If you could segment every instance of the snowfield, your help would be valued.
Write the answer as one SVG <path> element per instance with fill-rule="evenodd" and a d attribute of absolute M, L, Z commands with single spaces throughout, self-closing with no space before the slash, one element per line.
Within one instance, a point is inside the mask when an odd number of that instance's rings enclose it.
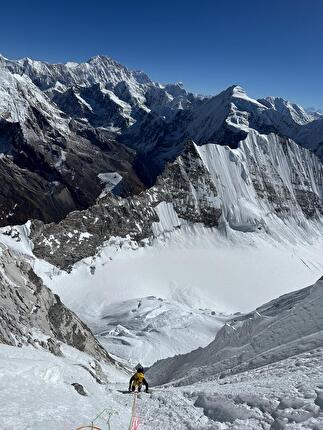
<path fill-rule="evenodd" d="M 323 367 L 323 349 L 319 348 L 257 369 L 222 378 L 214 378 L 207 382 L 198 383 L 184 387 L 169 387 L 155 390 L 151 397 L 140 404 L 140 409 L 142 416 L 142 430 L 157 428 L 184 430 L 216 430 L 232 429 L 237 430 L 251 430 L 312 429 L 319 430 L 323 428 L 323 379 L 322 375 Z"/>
<path fill-rule="evenodd" d="M 177 356 L 157 362 L 149 371 L 153 383 L 159 384 L 176 381 L 177 384 L 184 385 L 194 382 L 200 382 L 221 374 L 236 373 L 268 364 L 323 346 L 323 277 L 312 286 L 282 296 L 260 307 L 248 314 L 236 316 L 227 322 L 218 332 L 214 340 L 205 348 L 200 348 L 185 355 Z"/>
<path fill-rule="evenodd" d="M 114 417 L 115 428 L 126 428 L 130 418 L 130 409 L 120 396 L 115 395 L 110 390 L 109 385 L 97 383 L 92 375 L 83 366 L 91 370 L 92 358 L 72 348 L 65 346 L 64 351 L 65 357 L 56 357 L 52 354 L 32 348 L 19 348 L 0 345 L 0 430 L 58 430 L 73 430 L 82 425 L 88 424 L 105 408 L 118 411 L 119 415 Z M 109 380 L 116 380 L 128 382 L 126 373 L 112 366 L 105 366 L 104 370 Z M 83 386 L 86 395 L 79 394 L 72 384 L 79 384 Z"/>
<path fill-rule="evenodd" d="M 137 405 L 137 412 L 142 430 L 162 429 L 167 430 L 224 430 L 228 429 L 243 430 L 275 429 L 298 430 L 319 430 L 323 428 L 323 349 L 319 348 L 257 369 L 222 378 L 183 387 L 157 387 L 152 389 L 150 394 L 143 393 L 138 396 Z M 92 420 L 106 408 L 105 419 L 96 419 L 95 424 L 102 429 L 108 429 L 106 422 L 109 413 L 113 413 L 110 422 L 112 430 L 122 430 L 128 428 L 131 412 L 133 398 L 131 394 L 123 394 L 118 391 L 127 389 L 128 381 L 123 373 L 111 369 L 109 373 L 110 382 L 106 385 L 98 385 L 88 372 L 76 364 L 80 357 L 59 358 L 47 353 L 32 349 L 22 349 L 0 345 L 0 383 L 5 389 L 0 390 L 0 429 L 5 430 L 74 430 L 81 425 L 89 425 Z M 87 395 L 80 395 L 71 384 L 81 383 Z"/>
<path fill-rule="evenodd" d="M 116 302 L 154 295 L 165 299 L 172 298 L 174 291 L 181 292 L 181 300 L 187 300 L 196 307 L 211 308 L 217 312 L 246 312 L 279 295 L 313 284 L 323 273 L 323 236 L 321 223 L 308 222 L 300 227 L 296 221 L 285 222 L 275 219 L 273 223 L 275 228 L 273 236 L 263 231 L 245 233 L 223 226 L 224 230 L 208 229 L 200 225 L 190 226 L 183 225 L 181 229 L 159 236 L 151 246 L 141 247 L 127 239 L 113 238 L 93 257 L 85 259 L 74 265 L 71 273 L 60 271 L 39 260 L 35 260 L 35 271 L 53 291 L 61 296 L 62 301 L 86 321 L 91 322 L 94 318 L 99 319 L 106 315 L 106 306 Z"/>
<path fill-rule="evenodd" d="M 205 346 L 213 340 L 216 333 L 229 317 L 225 315 L 217 314 L 214 310 L 206 309 L 198 309 L 175 300 L 171 301 L 151 296 L 141 299 L 135 299 L 110 305 L 105 308 L 105 315 L 99 320 L 87 321 L 95 335 L 108 352 L 130 363 L 134 366 L 139 362 L 145 366 L 149 366 L 159 359 L 190 351 L 201 346 Z"/>

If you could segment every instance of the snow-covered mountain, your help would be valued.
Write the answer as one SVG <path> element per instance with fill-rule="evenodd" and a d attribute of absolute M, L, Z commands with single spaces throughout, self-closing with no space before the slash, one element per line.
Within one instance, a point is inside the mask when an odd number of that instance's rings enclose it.
<path fill-rule="evenodd" d="M 0 66 L 14 74 L 28 76 L 36 86 L 48 94 L 63 111 L 76 118 L 87 118 L 91 124 L 109 127 L 116 130 L 120 130 L 132 124 L 145 113 L 152 111 L 156 112 L 160 115 L 171 115 L 172 111 L 185 108 L 195 101 L 195 97 L 184 89 L 181 84 L 163 85 L 154 82 L 143 72 L 129 70 L 124 66 L 108 57 L 98 55 L 83 63 L 51 64 L 26 58 L 16 61 L 12 61 L 0 56 Z M 115 117 L 110 116 L 115 111 Z M 121 121 L 118 126 L 117 121 Z"/>
<path fill-rule="evenodd" d="M 279 142 L 278 147 L 302 147 L 308 148 L 320 158 L 322 149 L 322 119 L 283 99 L 271 97 L 258 100 L 251 99 L 240 86 L 233 86 L 213 97 L 201 98 L 186 91 L 181 84 L 162 85 L 151 80 L 143 72 L 131 71 L 108 57 L 97 56 L 84 63 L 51 64 L 27 59 L 12 61 L 0 56 L 0 147 L 2 155 L 0 161 L 0 172 L 3 184 L 1 204 L 1 225 L 22 223 L 31 218 L 39 219 L 45 222 L 62 220 L 69 212 L 91 207 L 105 188 L 104 175 L 116 174 L 120 179 L 118 187 L 111 188 L 113 193 L 124 197 L 135 194 L 155 184 L 157 177 L 163 173 L 167 163 L 172 162 L 185 151 L 187 141 L 192 140 L 198 145 L 213 144 L 224 145 L 234 149 L 239 149 L 246 140 L 256 147 L 250 152 L 242 151 L 247 160 L 251 157 L 257 161 L 256 149 L 262 151 L 264 135 L 271 141 Z M 305 174 L 316 179 L 315 191 L 311 179 L 308 187 L 300 192 L 318 194 L 322 181 L 321 169 L 313 157 L 305 166 L 313 172 Z M 299 177 L 300 164 L 294 174 Z M 295 171 L 287 159 L 288 168 Z M 288 183 L 282 186 L 288 189 Z"/>
<path fill-rule="evenodd" d="M 187 386 L 161 389 L 142 403 L 143 428 L 212 429 L 216 428 L 281 429 L 298 420 L 301 426 L 288 428 L 320 428 L 321 398 L 316 362 L 322 353 L 322 282 L 296 293 L 291 291 L 312 283 L 323 274 L 322 184 L 323 117 L 278 97 L 252 98 L 237 84 L 212 97 L 201 97 L 187 92 L 181 83 L 164 85 L 152 81 L 144 72 L 131 71 L 108 57 L 96 56 L 84 63 L 51 64 L 27 59 L 12 61 L 0 56 L 0 263 L 1 316 L 0 341 L 12 346 L 0 347 L 0 360 L 9 371 L 1 375 L 11 395 L 19 397 L 26 381 L 31 393 L 42 392 L 41 401 L 47 411 L 51 389 L 71 407 L 78 398 L 80 418 L 88 420 L 107 402 L 123 412 L 117 422 L 120 428 L 127 425 L 127 406 L 119 385 L 98 387 L 110 375 L 114 382 L 126 383 L 125 374 L 113 357 L 147 363 L 176 354 L 187 354 L 156 363 L 147 376 L 154 383 L 171 382 Z M 36 428 L 82 425 L 57 401 L 49 419 L 40 416 Z M 253 387 L 249 380 L 261 379 L 256 398 L 245 395 Z M 283 371 L 290 375 L 295 367 L 294 378 L 284 378 L 283 386 L 274 382 Z M 0 413 L 0 427 L 7 427 L 8 407 Z M 38 404 L 33 404 L 25 422 L 30 426 Z M 16 430 L 27 426 L 15 418 L 8 424 Z M 299 388 L 296 405 L 285 397 Z M 290 293 L 261 307 L 258 306 L 283 293 Z M 163 411 L 163 419 L 155 422 L 157 411 Z M 22 370 L 24 376 L 16 387 L 15 381 Z M 298 385 L 308 372 L 307 384 Z M 168 411 L 177 403 L 178 412 Z M 228 314 L 237 313 L 226 323 Z"/>
<path fill-rule="evenodd" d="M 122 186 L 118 192 L 124 195 L 143 189 L 143 187 L 133 168 L 134 152 L 120 144 L 116 144 L 115 140 L 107 131 L 94 128 L 88 125 L 77 122 L 68 117 L 27 77 L 10 73 L 0 67 L 0 151 L 1 203 L 0 224 L 5 225 L 25 222 L 31 218 L 41 219 L 46 222 L 59 220 L 72 210 L 85 208 L 94 203 L 96 197 L 101 193 L 103 186 L 98 175 L 113 171 L 122 174 Z"/>
<path fill-rule="evenodd" d="M 236 310 L 237 300 L 222 293 L 221 282 L 229 288 L 246 275 L 248 266 L 239 264 L 244 257 L 254 259 L 253 249 L 258 249 L 261 270 L 265 271 L 282 259 L 286 273 L 277 293 L 290 291 L 295 281 L 299 287 L 319 276 L 322 263 L 320 257 L 322 230 L 322 164 L 319 158 L 323 132 L 320 127 L 322 119 L 283 99 L 272 97 L 254 100 L 239 86 L 232 86 L 216 96 L 202 98 L 187 92 L 180 83 L 164 85 L 154 82 L 142 72 L 134 72 L 107 57 L 97 56 L 84 63 L 51 64 L 26 59 L 13 61 L 0 57 L 0 127 L 1 225 L 21 224 L 31 218 L 28 251 L 36 272 L 79 315 L 86 319 L 83 304 L 94 281 L 98 285 L 96 293 L 87 303 L 93 310 L 101 298 L 105 307 L 113 301 L 155 295 L 166 298 L 173 282 L 181 287 L 204 289 L 220 309 Z M 122 287 L 127 271 L 119 281 L 117 274 L 118 261 L 129 258 L 138 264 L 141 281 L 135 275 L 132 279 L 140 293 L 127 295 Z M 264 292 L 276 275 L 271 271 L 266 286 L 258 289 L 256 276 L 249 286 L 255 293 L 249 308 L 272 296 Z M 148 280 L 145 260 L 156 270 L 160 260 L 166 269 L 157 276 L 152 274 Z M 4 233 L 13 239 L 20 236 L 21 227 L 5 228 Z M 111 280 L 107 288 L 114 299 L 107 299 L 103 284 L 106 277 Z M 166 253 L 181 261 L 176 271 Z M 191 256 L 179 255 L 179 249 L 188 249 Z M 216 288 L 211 288 L 211 280 L 217 276 Z M 235 273 L 228 262 L 235 260 Z M 239 310 L 246 310 L 248 303 L 244 302 Z M 103 317 L 95 313 L 96 323 Z M 293 272 L 292 280 L 287 275 L 288 270 Z M 248 281 L 241 281 L 242 289 Z"/>
<path fill-rule="evenodd" d="M 218 332 L 214 340 L 205 348 L 201 348 L 185 355 L 178 356 L 157 362 L 149 371 L 149 376 L 154 383 L 161 384 L 174 381 L 178 384 L 185 385 L 231 374 L 240 373 L 255 368 L 261 367 L 323 346 L 323 316 L 322 312 L 323 300 L 323 277 L 313 285 L 298 291 L 287 294 L 259 307 L 253 312 L 229 320 Z"/>
<path fill-rule="evenodd" d="M 313 222 L 319 227 L 322 210 L 321 197 L 322 165 L 313 154 L 292 142 L 287 142 L 273 134 L 267 136 L 261 135 L 255 131 L 250 131 L 247 138 L 235 149 L 213 144 L 199 146 L 190 142 L 179 157 L 172 163 L 168 164 L 162 175 L 158 177 L 155 185 L 138 195 L 123 199 L 109 194 L 98 200 L 95 205 L 84 211 L 70 213 L 64 220 L 57 224 L 43 224 L 37 221 L 32 224 L 31 234 L 35 255 L 65 269 L 85 257 L 93 256 L 103 243 L 114 237 L 126 237 L 135 242 L 135 246 L 145 246 L 154 239 L 166 232 L 170 233 L 201 222 L 207 228 L 217 227 L 228 234 L 233 231 L 265 233 L 272 236 L 281 235 L 281 223 L 303 227 Z M 282 235 L 287 235 L 288 227 Z M 65 244 L 63 249 L 61 243 Z"/>

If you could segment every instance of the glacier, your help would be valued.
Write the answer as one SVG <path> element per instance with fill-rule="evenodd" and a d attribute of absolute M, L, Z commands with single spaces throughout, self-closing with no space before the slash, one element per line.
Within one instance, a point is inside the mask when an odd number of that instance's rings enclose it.
<path fill-rule="evenodd" d="M 122 392 L 137 361 L 148 367 L 147 378 L 153 387 L 148 395 L 137 395 L 141 429 L 272 429 L 319 429 L 323 426 L 322 333 L 323 211 L 322 116 L 278 97 L 251 98 L 241 86 L 235 84 L 215 96 L 201 97 L 186 91 L 182 84 L 162 84 L 151 80 L 144 72 L 132 71 L 107 56 L 96 56 L 83 63 L 52 64 L 29 59 L 11 60 L 0 55 L 0 295 L 1 299 L 0 343 L 0 381 L 5 387 L 0 396 L 0 427 L 8 430 L 74 428 L 89 423 L 105 409 L 105 419 L 95 422 L 100 428 L 111 418 L 112 428 L 126 428 L 131 417 L 132 397 Z"/>

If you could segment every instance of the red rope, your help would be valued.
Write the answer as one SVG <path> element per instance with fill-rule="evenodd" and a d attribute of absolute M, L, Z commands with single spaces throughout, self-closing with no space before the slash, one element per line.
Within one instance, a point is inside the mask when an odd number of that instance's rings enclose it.
<path fill-rule="evenodd" d="M 139 428 L 139 418 L 136 413 L 136 407 L 137 393 L 134 393 L 134 397 L 132 409 L 132 413 L 131 420 L 129 428 L 129 430 L 138 430 Z"/>
<path fill-rule="evenodd" d="M 139 428 L 139 417 L 135 416 L 132 417 L 131 430 L 138 430 Z"/>

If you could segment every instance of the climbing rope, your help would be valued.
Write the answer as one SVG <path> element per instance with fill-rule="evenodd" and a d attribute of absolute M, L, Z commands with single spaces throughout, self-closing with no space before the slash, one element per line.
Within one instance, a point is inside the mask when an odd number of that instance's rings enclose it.
<path fill-rule="evenodd" d="M 110 409 L 105 409 L 92 420 L 90 425 L 86 425 L 79 427 L 74 430 L 81 430 L 85 429 L 98 430 L 103 430 L 100 428 L 93 424 L 97 419 L 105 420 L 107 425 L 108 425 L 109 430 L 111 429 L 110 424 L 110 420 L 113 415 L 119 413 L 115 411 Z M 139 430 L 139 426 L 140 422 L 136 407 L 137 399 L 138 392 L 134 392 L 133 395 L 133 401 L 132 405 L 131 414 L 128 430 Z"/>
<path fill-rule="evenodd" d="M 128 430 L 138 430 L 139 428 L 139 418 L 137 414 L 136 408 L 137 394 L 139 393 L 135 392 L 133 401 L 131 417 Z"/>
<path fill-rule="evenodd" d="M 102 429 L 94 425 L 94 422 L 99 419 L 104 420 L 107 425 L 109 430 L 111 430 L 110 421 L 112 416 L 116 414 L 118 414 L 118 412 L 110 409 L 105 409 L 100 413 L 92 420 L 90 425 L 87 425 L 79 427 L 76 429 L 75 430 L 89 429 L 96 430 L 102 430 Z"/>
<path fill-rule="evenodd" d="M 84 429 L 89 428 L 93 430 L 101 430 L 101 429 L 95 426 L 89 425 L 85 425 L 87 426 L 82 426 L 77 428 L 76 430 L 80 430 Z"/>

